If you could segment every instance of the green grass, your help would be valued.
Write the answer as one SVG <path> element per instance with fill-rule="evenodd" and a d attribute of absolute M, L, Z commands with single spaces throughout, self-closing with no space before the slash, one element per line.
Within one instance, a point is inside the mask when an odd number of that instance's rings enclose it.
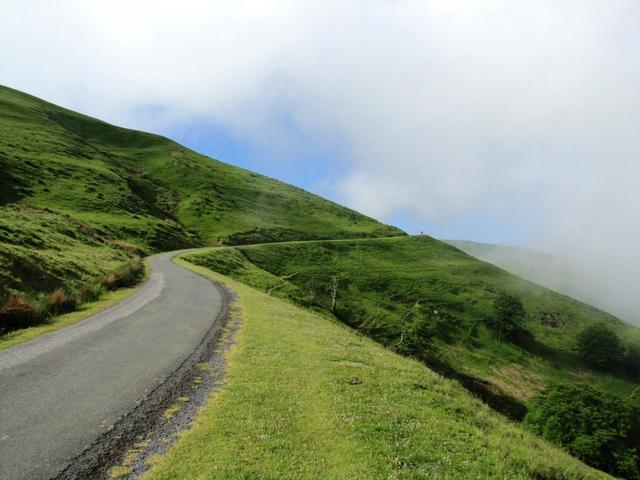
<path fill-rule="evenodd" d="M 38 299 L 59 288 L 72 292 L 96 281 L 134 256 L 192 246 L 264 244 L 211 250 L 189 258 L 269 293 L 264 295 L 232 281 L 243 297 L 247 317 L 231 366 L 228 387 L 213 401 L 200 425 L 180 443 L 194 441 L 193 449 L 158 464 L 158 479 L 181 475 L 208 478 L 219 470 L 230 478 L 267 477 L 345 478 L 349 477 L 522 478 L 581 478 L 584 467 L 518 429 L 464 393 L 457 384 L 438 377 L 416 362 L 398 357 L 392 351 L 411 355 L 497 398 L 523 402 L 551 382 L 568 379 L 588 382 L 625 396 L 636 386 L 625 376 L 600 374 L 585 368 L 571 349 L 576 335 L 585 324 L 603 319 L 627 342 L 638 341 L 638 330 L 598 310 L 519 279 L 433 239 L 403 237 L 404 232 L 292 186 L 207 158 L 160 136 L 116 127 L 0 86 L 0 298 L 23 292 Z M 533 335 L 525 345 L 497 342 L 481 324 L 497 294 L 503 291 L 521 296 L 529 315 L 525 326 Z M 5 346 L 81 319 L 82 311 L 41 326 L 3 336 L 0 346 Z M 431 330 L 428 344 L 406 345 L 417 322 L 426 322 Z M 344 324 L 373 338 L 375 343 L 330 320 L 332 277 L 339 283 L 334 315 Z M 201 458 L 207 468 L 193 472 Z M 275 297 L 297 302 L 305 311 Z"/>
<path fill-rule="evenodd" d="M 155 459 L 146 479 L 323 479 L 408 479 L 419 478 L 450 479 L 607 478 L 495 413 L 453 381 L 447 380 L 415 361 L 401 357 L 323 315 L 303 309 L 200 267 L 192 267 L 198 272 L 224 282 L 238 294 L 243 315 L 235 346 L 227 356 L 228 368 L 224 386 L 199 413 L 193 428 L 183 433 L 178 442 L 166 455 Z"/>
<path fill-rule="evenodd" d="M 402 232 L 351 210 L 292 186 L 200 155 L 161 136 L 116 127 L 59 107 L 6 87 L 0 87 L 0 168 L 4 174 L 0 181 L 0 205 L 17 202 L 37 207 L 45 207 L 68 213 L 103 230 L 116 238 L 128 241 L 148 250 L 168 250 L 187 246 L 279 240 L 397 235 Z"/>
<path fill-rule="evenodd" d="M 93 228 L 67 216 L 56 212 L 19 205 L 0 207 L 0 297 L 11 292 L 49 292 L 61 287 L 67 287 L 76 289 L 85 284 L 94 282 L 101 276 L 127 260 L 132 254 L 122 250 L 103 237 Z"/>
<path fill-rule="evenodd" d="M 460 380 L 487 400 L 516 417 L 523 414 L 521 405 L 547 385 L 559 381 L 585 382 L 626 397 L 637 387 L 637 379 L 629 378 L 620 372 L 600 373 L 586 367 L 574 351 L 577 335 L 585 325 L 600 321 L 608 323 L 625 342 L 640 343 L 640 330 L 594 308 L 521 279 L 489 264 L 477 260 L 448 245 L 426 236 L 397 238 L 285 243 L 210 249 L 188 256 L 189 260 L 268 292 L 273 296 L 292 300 L 300 305 L 327 313 L 331 307 L 332 275 L 339 279 L 335 315 L 341 321 L 393 350 L 416 357 L 442 372 Z M 531 333 L 531 337 L 515 343 L 496 340 L 481 320 L 493 313 L 493 301 L 502 292 L 517 295 L 523 302 L 528 315 L 523 327 Z M 411 330 L 417 321 L 428 325 L 430 336 L 424 344 L 409 345 Z M 557 324 L 550 326 L 549 318 L 557 319 Z"/>

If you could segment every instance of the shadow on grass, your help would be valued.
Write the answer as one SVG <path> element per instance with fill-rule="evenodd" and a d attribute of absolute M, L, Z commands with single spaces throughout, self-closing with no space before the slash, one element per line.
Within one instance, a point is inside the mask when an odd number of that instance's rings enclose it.
<path fill-rule="evenodd" d="M 7 176 L 7 174 L 3 172 L 3 174 L 0 178 L 0 205 L 5 205 L 17 202 L 29 193 L 29 191 L 25 183 Z M 4 170 L 4 169 L 0 162 L 0 170 Z"/>
<path fill-rule="evenodd" d="M 573 370 L 591 370 L 602 374 L 606 374 L 629 383 L 636 383 L 640 382 L 640 375 L 632 373 L 623 365 L 613 369 L 605 370 L 596 370 L 591 367 L 587 366 L 577 353 L 572 352 L 551 347 L 540 342 L 530 333 L 526 331 L 527 335 L 521 335 L 513 340 L 513 344 L 533 355 L 543 358 L 551 363 L 554 368 Z"/>
<path fill-rule="evenodd" d="M 465 389 L 479 398 L 490 407 L 496 411 L 515 421 L 522 422 L 527 410 L 526 405 L 518 400 L 500 390 L 497 386 L 485 381 L 463 373 L 459 372 L 448 364 L 437 358 L 433 357 L 421 358 L 421 361 L 434 371 L 448 378 L 458 381 Z"/>

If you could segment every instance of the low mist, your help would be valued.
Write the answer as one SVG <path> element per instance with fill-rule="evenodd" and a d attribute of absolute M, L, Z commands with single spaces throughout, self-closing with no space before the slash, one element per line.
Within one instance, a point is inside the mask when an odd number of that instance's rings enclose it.
<path fill-rule="evenodd" d="M 620 269 L 613 266 L 606 267 L 590 262 L 585 262 L 579 258 L 561 257 L 531 249 L 463 241 L 448 240 L 446 241 L 475 257 L 500 267 L 521 277 L 585 302 L 615 315 L 630 322 L 640 324 L 640 314 L 638 308 L 638 302 L 634 300 L 634 284 L 630 276 L 625 282 L 619 278 Z"/>

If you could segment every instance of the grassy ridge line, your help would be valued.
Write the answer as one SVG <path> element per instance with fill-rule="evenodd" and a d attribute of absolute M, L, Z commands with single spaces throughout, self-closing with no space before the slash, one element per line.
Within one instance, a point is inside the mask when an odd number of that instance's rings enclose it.
<path fill-rule="evenodd" d="M 19 202 L 41 207 L 45 206 L 67 212 L 104 229 L 117 238 L 130 241 L 150 250 L 171 250 L 194 245 L 225 243 L 240 244 L 293 239 L 371 237 L 402 234 L 400 229 L 382 224 L 369 217 L 293 186 L 198 154 L 164 137 L 114 126 L 5 87 L 0 87 L 0 167 L 9 174 L 0 179 L 0 203 Z"/>
<path fill-rule="evenodd" d="M 228 369 L 224 387 L 214 395 L 200 412 L 192 428 L 184 433 L 166 455 L 154 459 L 145 480 L 192 479 L 388 479 L 431 478 L 435 479 L 486 478 L 520 479 L 539 478 L 570 479 L 600 479 L 609 477 L 588 467 L 506 420 L 469 395 L 456 383 L 442 378 L 417 362 L 395 355 L 369 339 L 330 319 L 265 294 L 232 279 L 177 258 L 177 263 L 225 284 L 238 293 L 243 317 L 236 344 L 227 356 Z"/>

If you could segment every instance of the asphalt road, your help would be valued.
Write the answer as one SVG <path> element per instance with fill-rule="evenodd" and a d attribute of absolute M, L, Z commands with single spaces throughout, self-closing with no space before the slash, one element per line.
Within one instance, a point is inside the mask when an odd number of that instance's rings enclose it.
<path fill-rule="evenodd" d="M 150 258 L 151 275 L 146 284 L 131 297 L 114 307 L 79 323 L 5 350 L 0 351 L 0 479 L 48 479 L 57 474 L 79 453 L 102 434 L 118 419 L 133 409 L 148 392 L 161 383 L 196 349 L 208 331 L 221 308 L 222 293 L 212 282 L 171 262 L 173 252 Z"/>

